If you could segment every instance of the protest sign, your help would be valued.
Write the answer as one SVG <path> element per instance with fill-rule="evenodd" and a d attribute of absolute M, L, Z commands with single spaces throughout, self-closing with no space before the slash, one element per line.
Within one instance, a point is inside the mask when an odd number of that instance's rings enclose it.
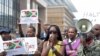
<path fill-rule="evenodd" d="M 37 47 L 37 38 L 35 37 L 27 37 L 23 39 L 23 45 L 24 45 L 26 50 L 28 54 L 34 54 L 34 53 L 37 49 L 38 45 Z"/>
<path fill-rule="evenodd" d="M 0 36 L 0 53 L 4 51 L 3 46 L 3 41 L 1 35 Z"/>
<path fill-rule="evenodd" d="M 13 55 L 24 54 L 26 51 L 21 41 L 23 40 L 11 40 L 9 41 L 4 41 L 3 44 L 3 48 L 7 53 L 7 55 Z"/>
<path fill-rule="evenodd" d="M 9 56 L 13 55 L 26 54 L 34 54 L 37 49 L 38 45 L 37 47 L 37 38 L 35 37 L 27 37 L 23 38 L 18 38 L 14 40 L 6 41 L 3 42 L 3 46 L 5 51 L 7 51 L 7 54 L 8 56 L 11 55 Z"/>
<path fill-rule="evenodd" d="M 29 24 L 34 23 L 38 23 L 38 10 L 36 9 L 31 9 L 29 10 L 21 10 L 20 19 L 20 24 Z"/>

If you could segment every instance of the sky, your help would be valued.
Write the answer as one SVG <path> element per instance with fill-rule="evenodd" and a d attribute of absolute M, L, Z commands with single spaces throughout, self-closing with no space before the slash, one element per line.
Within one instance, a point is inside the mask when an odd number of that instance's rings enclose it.
<path fill-rule="evenodd" d="M 92 23 L 94 26 L 94 24 L 98 24 L 99 23 L 100 25 L 100 1 L 98 0 L 71 0 L 77 10 L 78 11 L 74 13 L 74 14 L 76 18 L 75 19 L 79 20 L 81 18 L 85 18 L 89 19 Z"/>
<path fill-rule="evenodd" d="M 93 12 L 97 11 L 100 11 L 100 8 L 99 4 L 100 6 L 100 1 L 98 0 L 71 0 L 72 2 L 75 6 L 78 11 L 95 11 Z"/>

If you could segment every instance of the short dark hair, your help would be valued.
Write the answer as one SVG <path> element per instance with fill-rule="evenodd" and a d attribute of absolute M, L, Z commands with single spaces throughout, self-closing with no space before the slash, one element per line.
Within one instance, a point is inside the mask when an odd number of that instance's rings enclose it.
<path fill-rule="evenodd" d="M 30 26 L 28 27 L 33 29 L 33 32 L 36 32 L 36 30 L 34 26 Z"/>
<path fill-rule="evenodd" d="M 10 29 L 6 27 L 2 27 L 0 30 L 0 34 L 6 33 L 10 34 L 11 32 L 11 30 Z"/>
<path fill-rule="evenodd" d="M 57 40 L 62 41 L 62 38 L 60 28 L 56 25 L 50 25 L 49 29 L 48 30 L 47 36 L 45 40 L 46 41 L 48 41 L 50 33 L 50 31 L 51 27 L 55 27 L 57 32 L 58 38 L 57 36 Z"/>
<path fill-rule="evenodd" d="M 77 28 L 72 26 L 71 25 L 68 29 L 68 32 L 70 28 L 74 29 L 74 30 L 77 34 Z"/>

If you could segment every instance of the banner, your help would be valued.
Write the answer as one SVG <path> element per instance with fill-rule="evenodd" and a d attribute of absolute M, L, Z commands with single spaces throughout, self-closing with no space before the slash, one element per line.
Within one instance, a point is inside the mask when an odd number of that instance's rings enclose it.
<path fill-rule="evenodd" d="M 7 53 L 8 56 L 14 55 L 25 54 L 34 54 L 38 47 L 37 44 L 37 37 L 27 37 L 23 38 L 17 38 L 16 40 L 4 41 L 3 44 L 3 48 Z"/>
<path fill-rule="evenodd" d="M 36 9 L 32 9 L 30 10 L 21 10 L 20 19 L 20 24 L 29 24 L 34 23 L 38 23 L 38 10 Z"/>
<path fill-rule="evenodd" d="M 3 48 L 7 53 L 8 56 L 14 55 L 23 54 L 26 52 L 24 45 L 22 44 L 22 40 L 12 40 L 8 41 L 4 41 L 3 44 Z"/>

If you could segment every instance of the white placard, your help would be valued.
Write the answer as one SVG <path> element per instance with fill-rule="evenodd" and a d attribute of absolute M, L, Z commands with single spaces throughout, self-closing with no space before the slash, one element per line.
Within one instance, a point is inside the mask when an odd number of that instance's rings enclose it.
<path fill-rule="evenodd" d="M 22 44 L 22 40 L 18 39 L 20 40 L 16 40 L 4 41 L 3 43 L 3 47 L 5 51 L 6 51 L 8 56 L 11 55 L 17 55 L 26 53 L 26 51 L 24 45 Z"/>
<path fill-rule="evenodd" d="M 25 39 L 24 37 L 23 44 L 25 47 L 27 53 L 30 54 L 34 54 L 38 47 L 37 44 L 37 37 L 26 37 Z"/>
<path fill-rule="evenodd" d="M 29 24 L 34 23 L 38 23 L 38 10 L 36 9 L 31 9 L 29 10 L 21 10 L 20 19 L 20 24 Z"/>
<path fill-rule="evenodd" d="M 0 36 L 0 53 L 4 51 L 3 46 L 3 41 L 1 35 Z"/>
<path fill-rule="evenodd" d="M 37 37 L 26 37 L 22 38 L 18 38 L 14 40 L 6 41 L 3 42 L 3 48 L 1 49 L 3 49 L 7 52 L 7 56 L 17 55 L 22 54 L 34 54 L 38 47 L 37 44 Z"/>

